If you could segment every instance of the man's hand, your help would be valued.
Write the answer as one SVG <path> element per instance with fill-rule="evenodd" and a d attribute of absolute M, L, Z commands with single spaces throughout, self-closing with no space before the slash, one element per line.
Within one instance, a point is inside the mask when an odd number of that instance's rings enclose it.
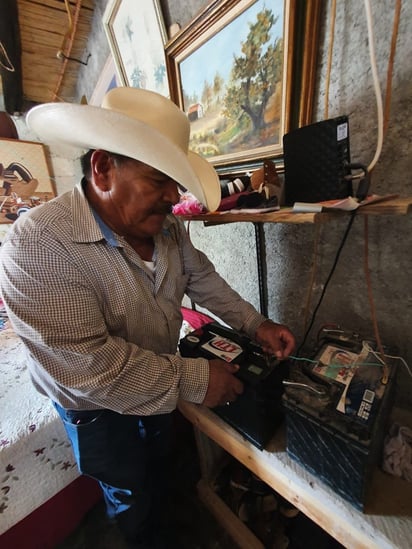
<path fill-rule="evenodd" d="M 239 367 L 219 359 L 214 359 L 209 361 L 209 383 L 205 398 L 202 404 L 209 407 L 213 407 L 226 404 L 235 401 L 238 395 L 243 392 L 243 383 L 233 375 L 238 371 Z"/>
<path fill-rule="evenodd" d="M 255 339 L 261 346 L 264 352 L 268 354 L 274 355 L 280 360 L 286 359 L 294 350 L 296 345 L 295 337 L 292 333 L 286 326 L 272 322 L 271 320 L 265 320 L 258 328 L 256 332 Z"/>

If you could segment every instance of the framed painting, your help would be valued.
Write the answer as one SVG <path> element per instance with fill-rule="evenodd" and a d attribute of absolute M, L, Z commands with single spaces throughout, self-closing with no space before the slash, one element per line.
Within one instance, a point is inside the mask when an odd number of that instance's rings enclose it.
<path fill-rule="evenodd" d="M 120 80 L 123 85 L 151 90 L 169 97 L 168 77 L 167 77 L 164 48 L 167 37 L 161 12 L 159 0 L 139 0 L 138 6 L 136 0 L 109 0 L 103 16 L 103 23 Z"/>
<path fill-rule="evenodd" d="M 91 99 L 87 102 L 91 105 L 96 106 L 101 106 L 102 100 L 105 94 L 112 88 L 117 87 L 121 84 L 118 77 L 114 61 L 113 56 L 109 55 L 90 98 Z"/>
<path fill-rule="evenodd" d="M 13 223 L 17 218 L 28 210 L 47 201 L 56 196 L 55 190 L 50 175 L 44 147 L 41 143 L 9 139 L 0 139 L 0 224 Z"/>
<path fill-rule="evenodd" d="M 191 123 L 190 148 L 208 159 L 216 166 L 239 164 L 282 155 L 282 136 L 295 124 L 303 124 L 310 119 L 314 79 L 312 74 L 317 47 L 317 40 L 320 0 L 305 1 L 295 0 L 214 0 L 186 27 L 166 45 L 166 59 L 171 97 L 187 114 Z M 303 118 L 299 113 L 303 104 L 306 109 Z"/>

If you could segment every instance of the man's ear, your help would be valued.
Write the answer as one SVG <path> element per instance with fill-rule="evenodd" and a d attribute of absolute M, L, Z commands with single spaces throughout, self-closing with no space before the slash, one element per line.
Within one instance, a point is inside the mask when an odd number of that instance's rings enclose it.
<path fill-rule="evenodd" d="M 97 149 L 92 154 L 91 159 L 91 163 L 92 177 L 96 186 L 102 191 L 106 191 L 110 189 L 111 183 L 111 178 L 112 170 L 114 166 L 113 161 L 109 153 L 103 150 Z"/>

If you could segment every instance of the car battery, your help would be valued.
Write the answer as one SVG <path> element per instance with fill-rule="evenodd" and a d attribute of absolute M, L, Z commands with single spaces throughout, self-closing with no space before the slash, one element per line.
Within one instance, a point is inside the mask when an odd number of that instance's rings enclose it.
<path fill-rule="evenodd" d="M 373 470 L 381 462 L 383 443 L 395 390 L 396 360 L 381 356 L 371 341 L 365 341 L 355 334 L 348 336 L 324 339 L 312 359 L 305 362 L 296 361 L 291 364 L 289 380 L 284 380 L 285 390 L 282 399 L 285 411 L 286 425 L 287 454 L 306 468 L 359 510 L 364 511 Z"/>
<path fill-rule="evenodd" d="M 281 398 L 284 388 L 282 382 L 288 375 L 288 361 L 279 362 L 275 357 L 266 355 L 258 344 L 244 334 L 216 322 L 211 322 L 192 332 L 179 341 L 179 351 L 183 357 L 203 357 L 209 359 L 214 359 L 218 358 L 227 362 L 237 364 L 239 368 L 235 375 L 244 383 L 243 393 L 231 404 L 213 408 L 214 412 L 240 433 L 245 438 L 259 449 L 263 449 L 274 435 L 277 429 L 283 422 L 283 408 Z"/>

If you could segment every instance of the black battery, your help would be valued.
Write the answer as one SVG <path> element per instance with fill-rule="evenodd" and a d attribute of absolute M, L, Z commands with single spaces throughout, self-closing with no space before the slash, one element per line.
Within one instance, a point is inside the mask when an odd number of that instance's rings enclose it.
<path fill-rule="evenodd" d="M 373 347 L 373 343 L 358 339 L 353 341 L 324 341 L 315 355 L 304 367 L 296 361 L 292 366 L 282 399 L 285 411 L 287 446 L 288 454 L 359 510 L 364 511 L 373 472 L 381 461 L 383 442 L 394 397 L 396 368 L 396 360 L 382 357 Z"/>
<path fill-rule="evenodd" d="M 283 391 L 283 379 L 288 376 L 288 361 L 279 362 L 275 357 L 266 355 L 258 344 L 244 334 L 213 321 L 190 333 L 180 341 L 179 348 L 181 355 L 185 357 L 203 357 L 209 359 L 216 358 L 239 365 L 239 369 L 235 376 L 240 378 L 244 385 L 243 392 L 232 404 L 214 407 L 213 411 L 259 449 L 263 449 L 274 435 L 283 420 L 283 408 L 281 399 Z"/>

